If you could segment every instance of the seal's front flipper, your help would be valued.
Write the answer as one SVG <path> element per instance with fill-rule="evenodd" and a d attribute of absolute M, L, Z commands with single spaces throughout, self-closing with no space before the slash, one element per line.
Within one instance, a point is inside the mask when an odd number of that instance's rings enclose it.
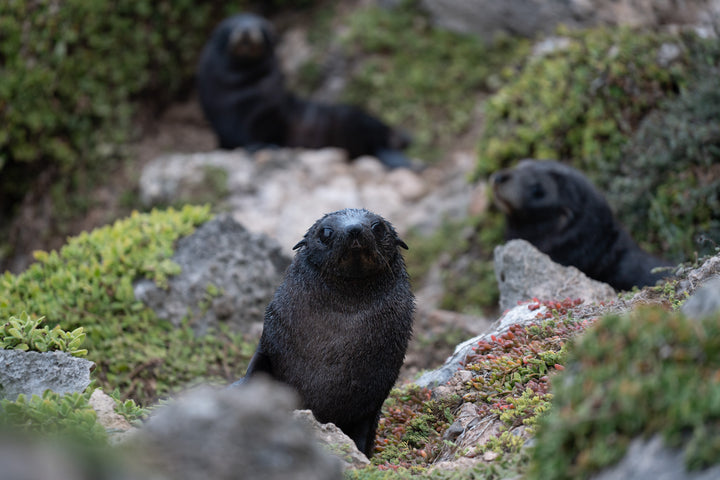
<path fill-rule="evenodd" d="M 393 149 L 380 149 L 375 152 L 375 156 L 379 159 L 381 163 L 390 169 L 399 168 L 407 168 L 413 170 L 418 170 L 420 169 L 409 160 L 401 151 Z"/>
<path fill-rule="evenodd" d="M 249 363 L 245 376 L 229 386 L 230 388 L 240 386 L 244 384 L 253 376 L 259 373 L 263 373 L 272 376 L 272 368 L 270 360 L 270 357 L 265 354 L 258 348 Z"/>

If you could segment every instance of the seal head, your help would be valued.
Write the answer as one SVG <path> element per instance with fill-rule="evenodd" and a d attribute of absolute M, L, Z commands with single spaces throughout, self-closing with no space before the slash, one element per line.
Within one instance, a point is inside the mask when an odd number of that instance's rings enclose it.
<path fill-rule="evenodd" d="M 400 239 L 392 226 L 380 216 L 363 209 L 348 209 L 326 215 L 315 223 L 308 231 L 300 242 L 293 247 L 294 250 L 301 249 L 299 254 L 305 257 L 309 263 L 327 276 L 351 279 L 357 279 L 380 275 L 384 272 L 392 274 L 394 266 L 387 260 L 397 256 L 397 247 L 408 248 L 404 241 Z"/>

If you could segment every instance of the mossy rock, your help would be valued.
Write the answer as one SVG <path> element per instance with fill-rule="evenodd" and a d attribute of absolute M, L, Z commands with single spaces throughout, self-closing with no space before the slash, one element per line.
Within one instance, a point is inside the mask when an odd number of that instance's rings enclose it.
<path fill-rule="evenodd" d="M 571 161 L 582 170 L 597 171 L 608 161 L 619 162 L 622 147 L 644 116 L 663 99 L 675 95 L 686 78 L 687 68 L 687 53 L 678 37 L 638 31 L 627 28 L 600 28 L 584 31 L 559 31 L 569 42 L 549 53 L 531 57 L 518 75 L 489 100 L 486 107 L 487 126 L 480 140 L 476 177 L 484 176 L 523 158 L 546 158 Z M 679 52 L 677 57 L 665 60 L 660 51 L 664 45 L 675 45 Z"/>
<path fill-rule="evenodd" d="M 668 446 L 682 450 L 688 470 L 699 469 L 717 463 L 720 455 L 720 384 L 717 373 L 720 368 L 720 317 L 716 315 L 700 320 L 689 319 L 680 314 L 655 308 L 641 308 L 626 316 L 612 315 L 604 317 L 575 342 L 569 350 L 566 371 L 553 378 L 552 389 L 554 396 L 550 413 L 539 422 L 529 479 L 566 479 L 585 478 L 620 460 L 633 438 L 662 434 Z"/>
<path fill-rule="evenodd" d="M 228 380 L 239 375 L 252 353 L 252 346 L 239 335 L 223 330 L 196 337 L 189 326 L 174 328 L 170 322 L 159 320 L 153 311 L 135 298 L 132 284 L 138 279 L 149 278 L 161 286 L 166 285 L 168 276 L 178 273 L 179 267 L 171 261 L 174 241 L 193 232 L 196 226 L 208 220 L 211 215 L 208 207 L 187 207 L 180 210 L 154 211 L 148 214 L 134 213 L 131 217 L 70 239 L 60 251 L 35 253 L 36 262 L 18 276 L 7 273 L 0 278 L 0 319 L 25 310 L 32 315 L 44 315 L 48 325 L 58 325 L 65 330 L 84 329 L 88 359 L 96 363 L 95 378 L 106 391 L 120 390 L 125 395 L 145 404 L 199 378 L 223 378 Z"/>

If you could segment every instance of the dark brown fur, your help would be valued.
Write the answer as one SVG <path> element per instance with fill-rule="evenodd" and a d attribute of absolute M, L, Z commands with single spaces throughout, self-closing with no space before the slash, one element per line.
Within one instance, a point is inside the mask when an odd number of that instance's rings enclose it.
<path fill-rule="evenodd" d="M 213 32 L 201 55 L 197 73 L 198 94 L 204 112 L 218 138 L 220 147 L 226 149 L 242 147 L 252 150 L 269 146 L 280 146 L 309 148 L 336 147 L 345 149 L 351 158 L 367 155 L 375 156 L 389 167 L 410 167 L 411 163 L 401 151 L 410 144 L 410 137 L 400 130 L 392 128 L 361 109 L 351 105 L 317 103 L 298 98 L 285 89 L 284 79 L 275 55 L 276 38 L 271 24 L 261 17 L 250 14 L 241 14 L 225 19 Z"/>
<path fill-rule="evenodd" d="M 516 168 L 499 171 L 492 176 L 491 180 L 496 202 L 507 218 L 506 236 L 508 240 L 517 238 L 527 240 L 558 263 L 565 265 L 573 265 L 590 277 L 609 284 L 617 290 L 628 290 L 635 286 L 653 285 L 669 273 L 652 271 L 657 267 L 670 266 L 666 262 L 642 250 L 616 220 L 604 197 L 581 172 L 569 166 L 553 161 L 522 160 Z"/>
<path fill-rule="evenodd" d="M 346 209 L 326 215 L 314 224 L 295 248 L 299 250 L 287 272 L 285 279 L 267 308 L 262 336 L 245 378 L 264 372 L 296 389 L 300 395 L 304 408 L 310 408 L 320 422 L 332 422 L 345 432 L 367 456 L 372 454 L 380 408 L 398 376 L 411 334 L 414 301 L 400 248 L 407 248 L 390 224 L 379 216 L 366 210 Z"/>

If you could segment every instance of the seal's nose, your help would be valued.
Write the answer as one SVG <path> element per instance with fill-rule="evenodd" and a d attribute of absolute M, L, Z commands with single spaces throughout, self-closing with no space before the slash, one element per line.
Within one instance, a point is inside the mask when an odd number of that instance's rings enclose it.
<path fill-rule="evenodd" d="M 346 231 L 348 235 L 352 238 L 355 238 L 359 236 L 362 231 L 362 225 L 358 224 L 353 224 L 346 227 Z"/>

